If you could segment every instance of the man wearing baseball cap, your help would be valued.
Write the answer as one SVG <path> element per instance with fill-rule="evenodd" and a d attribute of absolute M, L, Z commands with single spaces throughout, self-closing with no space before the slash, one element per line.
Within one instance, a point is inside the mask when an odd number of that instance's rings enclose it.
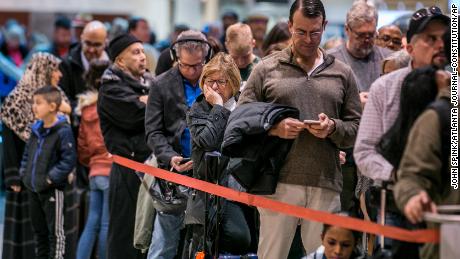
<path fill-rule="evenodd" d="M 376 147 L 383 135 L 394 123 L 399 113 L 400 94 L 402 82 L 407 75 L 414 69 L 429 65 L 435 66 L 439 68 L 443 68 L 447 61 L 444 51 L 443 35 L 447 29 L 450 22 L 450 18 L 442 14 L 441 10 L 435 6 L 423 8 L 415 12 L 411 18 L 407 35 L 408 44 L 406 48 L 411 58 L 409 66 L 385 75 L 377 79 L 371 86 L 368 100 L 363 112 L 354 151 L 354 156 L 358 167 L 361 173 L 377 182 L 386 181 L 392 182 L 396 169 L 377 152 Z M 386 221 L 396 225 L 403 226 L 402 216 L 397 214 L 386 212 Z M 385 239 L 385 245 L 396 246 L 397 241 Z"/>
<path fill-rule="evenodd" d="M 152 80 L 151 76 L 146 70 L 146 60 L 142 42 L 130 34 L 123 34 L 113 39 L 109 45 L 108 52 L 113 65 L 107 69 L 102 77 L 98 100 L 98 113 L 106 147 L 110 154 L 126 157 L 139 162 L 143 162 L 151 152 L 145 141 L 144 118 L 148 93 Z M 133 239 L 136 205 L 140 181 L 134 172 L 130 169 L 114 163 L 111 168 L 109 190 L 109 226 L 107 242 L 107 258 L 143 258 L 141 252 L 133 247 Z"/>

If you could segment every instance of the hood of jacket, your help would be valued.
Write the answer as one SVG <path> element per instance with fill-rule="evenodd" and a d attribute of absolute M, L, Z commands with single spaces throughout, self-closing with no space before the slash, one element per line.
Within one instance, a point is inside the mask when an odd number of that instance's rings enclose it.
<path fill-rule="evenodd" d="M 75 113 L 80 116 L 82 115 L 82 111 L 84 108 L 94 104 L 97 103 L 98 97 L 98 92 L 94 90 L 90 90 L 78 95 L 77 94 L 78 101 L 77 105 L 75 109 Z"/>
<path fill-rule="evenodd" d="M 38 137 L 40 138 L 44 137 L 48 135 L 52 132 L 58 129 L 62 125 L 67 123 L 67 119 L 66 117 L 62 115 L 58 115 L 58 119 L 51 127 L 46 129 L 47 130 L 40 130 L 43 129 L 43 124 L 44 124 L 43 120 L 39 120 L 34 123 L 31 128 L 32 128 L 32 133 Z"/>

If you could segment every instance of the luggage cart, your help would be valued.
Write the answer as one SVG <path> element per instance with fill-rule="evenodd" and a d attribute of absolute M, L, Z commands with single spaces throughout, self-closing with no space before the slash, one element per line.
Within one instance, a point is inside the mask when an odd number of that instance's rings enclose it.
<path fill-rule="evenodd" d="M 442 205 L 437 207 L 437 213 L 424 213 L 424 220 L 433 223 L 440 224 L 440 258 L 443 259 L 460 258 L 460 250 L 458 244 L 458 240 L 460 240 L 460 205 Z"/>

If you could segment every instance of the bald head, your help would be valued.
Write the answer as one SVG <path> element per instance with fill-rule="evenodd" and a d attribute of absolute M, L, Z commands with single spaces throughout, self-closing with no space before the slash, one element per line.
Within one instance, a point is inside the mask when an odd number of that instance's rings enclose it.
<path fill-rule="evenodd" d="M 86 34 L 98 33 L 107 35 L 107 31 L 105 25 L 101 22 L 96 20 L 88 23 L 84 28 L 82 33 L 83 35 Z"/>
<path fill-rule="evenodd" d="M 87 60 L 90 61 L 96 59 L 100 59 L 104 51 L 106 45 L 107 35 L 107 31 L 105 26 L 102 22 L 98 21 L 92 21 L 87 24 L 84 28 L 81 37 L 82 51 Z"/>
<path fill-rule="evenodd" d="M 378 38 L 376 42 L 379 46 L 391 49 L 395 51 L 401 50 L 402 46 L 402 33 L 399 27 L 398 27 L 394 25 L 388 25 L 386 26 L 382 26 L 378 31 Z"/>

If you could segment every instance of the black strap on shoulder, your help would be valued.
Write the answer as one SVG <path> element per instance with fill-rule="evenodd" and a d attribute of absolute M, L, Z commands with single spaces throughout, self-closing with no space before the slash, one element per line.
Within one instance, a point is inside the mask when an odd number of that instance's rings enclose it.
<path fill-rule="evenodd" d="M 449 165 L 450 147 L 451 131 L 450 127 L 451 117 L 451 110 L 452 106 L 449 99 L 446 96 L 437 100 L 430 104 L 428 108 L 434 110 L 437 114 L 439 119 L 440 125 L 442 145 L 441 154 L 443 181 L 450 179 L 449 174 Z"/>

